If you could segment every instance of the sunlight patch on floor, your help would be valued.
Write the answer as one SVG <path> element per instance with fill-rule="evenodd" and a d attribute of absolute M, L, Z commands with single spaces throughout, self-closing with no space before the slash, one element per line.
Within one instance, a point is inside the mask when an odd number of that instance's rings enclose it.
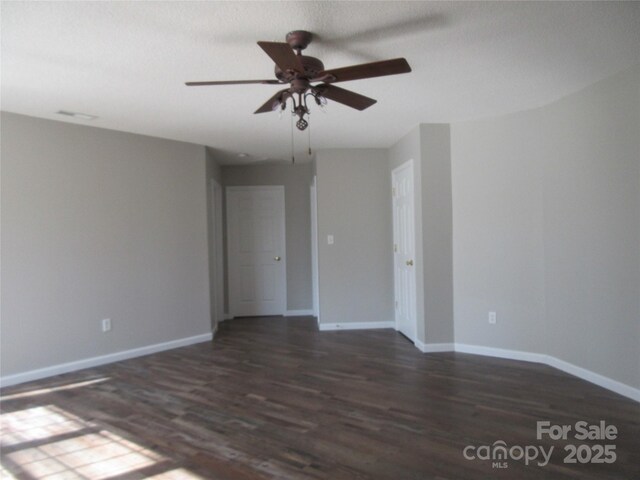
<path fill-rule="evenodd" d="M 100 480 L 153 466 L 166 459 L 160 455 L 133 442 L 84 420 L 54 405 L 48 405 L 0 414 L 2 457 L 2 478 L 15 478 L 11 475 L 25 474 L 36 479 L 46 478 L 83 479 Z M 171 470 L 153 478 L 169 479 L 178 478 L 198 478 L 187 471 Z"/>
<path fill-rule="evenodd" d="M 79 418 L 64 411 L 53 405 L 30 408 L 0 415 L 0 426 L 1 444 L 4 450 L 10 446 L 28 442 L 46 439 L 59 435 L 67 434 L 87 428 L 84 422 Z"/>
<path fill-rule="evenodd" d="M 148 477 L 147 478 L 155 480 L 204 480 L 204 477 L 202 477 L 182 468 L 178 468 L 156 475 Z"/>

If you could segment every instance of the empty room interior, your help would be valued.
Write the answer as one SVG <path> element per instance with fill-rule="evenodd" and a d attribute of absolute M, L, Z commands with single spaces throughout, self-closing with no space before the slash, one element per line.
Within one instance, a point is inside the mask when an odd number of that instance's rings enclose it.
<path fill-rule="evenodd" d="M 212 1 L 29 2 L 1 1 L 1 130 L 0 477 L 4 479 L 330 479 L 640 479 L 640 2 Z"/>

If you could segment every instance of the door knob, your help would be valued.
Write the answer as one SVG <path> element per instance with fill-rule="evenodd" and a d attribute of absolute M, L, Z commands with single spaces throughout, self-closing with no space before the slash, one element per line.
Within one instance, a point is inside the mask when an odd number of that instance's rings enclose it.
<path fill-rule="evenodd" d="M 413 266 L 413 260 L 408 260 L 407 262 L 406 260 L 406 265 L 409 266 Z"/>
<path fill-rule="evenodd" d="M 279 256 L 275 256 L 274 259 L 276 261 L 280 261 L 281 259 L 281 257 Z"/>

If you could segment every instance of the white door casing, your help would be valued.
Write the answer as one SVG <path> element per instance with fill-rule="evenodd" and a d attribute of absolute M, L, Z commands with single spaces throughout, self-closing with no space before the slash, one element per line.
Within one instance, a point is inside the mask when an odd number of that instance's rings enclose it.
<path fill-rule="evenodd" d="M 232 317 L 245 316 L 284 315 L 286 308 L 286 261 L 285 238 L 285 194 L 283 186 L 260 186 L 258 187 L 227 187 L 227 232 L 229 291 L 229 312 Z"/>
<path fill-rule="evenodd" d="M 311 224 L 311 244 L 312 266 L 312 294 L 313 314 L 316 316 L 318 324 L 320 323 L 319 306 L 319 297 L 318 266 L 318 249 L 317 226 L 317 177 L 314 175 L 312 184 L 310 188 L 310 202 Z"/>
<path fill-rule="evenodd" d="M 414 173 L 413 160 L 409 160 L 392 171 L 393 230 L 395 314 L 396 330 L 402 333 L 415 343 L 417 330 L 416 309 L 416 279 L 415 256 L 415 220 Z"/>

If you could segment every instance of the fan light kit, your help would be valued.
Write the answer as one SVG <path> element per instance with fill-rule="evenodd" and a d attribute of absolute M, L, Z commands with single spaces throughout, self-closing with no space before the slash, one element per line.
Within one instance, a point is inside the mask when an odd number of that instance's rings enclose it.
<path fill-rule="evenodd" d="M 309 107 L 306 100 L 310 97 L 318 106 L 324 105 L 328 99 L 362 111 L 374 104 L 376 100 L 333 85 L 334 83 L 410 72 L 411 68 L 405 58 L 400 58 L 327 70 L 319 59 L 300 53 L 308 46 L 312 39 L 312 33 L 298 29 L 286 34 L 286 43 L 258 41 L 258 44 L 275 63 L 275 79 L 255 80 L 186 82 L 186 86 L 226 85 L 237 84 L 263 84 L 278 85 L 289 84 L 289 87 L 279 91 L 253 113 L 263 113 L 276 110 L 285 111 L 290 98 L 292 115 L 299 117 L 296 125 L 299 130 L 305 130 L 308 126 Z"/>

